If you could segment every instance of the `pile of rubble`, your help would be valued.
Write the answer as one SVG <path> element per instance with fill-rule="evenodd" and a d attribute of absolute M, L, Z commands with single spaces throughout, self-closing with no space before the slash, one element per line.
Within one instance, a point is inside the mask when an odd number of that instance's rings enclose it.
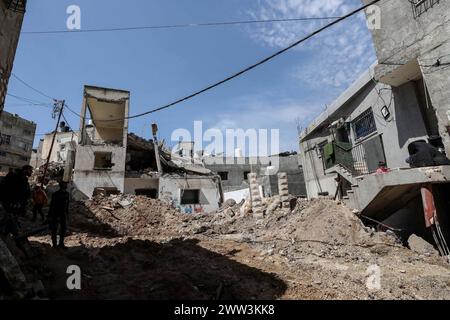
<path fill-rule="evenodd" d="M 71 203 L 70 232 L 65 244 L 70 248 L 66 252 L 51 250 L 49 236 L 40 236 L 30 239 L 42 254 L 42 259 L 28 261 L 19 259 L 25 274 L 33 280 L 35 273 L 43 282 L 50 298 L 112 299 L 119 298 L 179 299 L 275 299 L 450 299 L 450 268 L 424 240 L 414 236 L 410 238 L 410 249 L 404 247 L 393 234 L 378 232 L 365 226 L 358 217 L 342 204 L 332 200 L 321 199 L 310 201 L 291 197 L 290 208 L 283 208 L 279 197 L 263 199 L 263 217 L 254 217 L 249 201 L 227 201 L 218 213 L 210 214 L 183 214 L 161 201 L 141 196 L 113 195 L 97 195 L 94 199 Z M 84 290 L 69 293 L 65 288 L 67 264 L 78 264 L 82 269 Z M 367 271 L 377 267 L 382 271 L 381 286 L 374 290 L 367 287 Z"/>
<path fill-rule="evenodd" d="M 108 196 L 98 195 L 90 200 L 75 202 L 71 204 L 70 212 L 72 212 L 71 223 L 71 227 L 77 230 L 88 230 L 94 233 L 104 233 L 121 236 L 156 235 L 167 230 L 164 229 L 165 221 L 171 217 L 177 215 L 176 211 L 159 200 L 149 198 L 144 196 L 122 195 L 112 195 Z"/>
<path fill-rule="evenodd" d="M 49 162 L 46 174 L 46 179 L 45 183 L 46 185 L 50 183 L 56 183 L 57 181 L 61 181 L 64 175 L 64 165 L 60 163 L 53 162 Z M 45 164 L 37 168 L 36 167 L 30 179 L 33 183 L 42 183 L 42 178 L 44 175 L 46 165 Z"/>

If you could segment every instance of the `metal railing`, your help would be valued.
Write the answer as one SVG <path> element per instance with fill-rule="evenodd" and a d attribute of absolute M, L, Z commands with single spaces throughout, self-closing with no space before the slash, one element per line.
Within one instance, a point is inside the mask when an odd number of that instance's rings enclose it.
<path fill-rule="evenodd" d="M 327 170 L 337 165 L 340 165 L 346 169 L 352 176 L 356 176 L 367 175 L 373 173 L 377 170 L 377 165 L 375 164 L 379 161 L 385 161 L 384 157 L 383 155 L 383 159 L 376 159 L 373 161 L 368 161 L 367 151 L 363 143 L 353 146 L 349 143 L 344 143 L 334 141 L 336 142 L 332 142 L 333 148 L 333 157 L 326 159 L 325 164 Z"/>
<path fill-rule="evenodd" d="M 412 0 L 411 2 L 413 10 L 414 16 L 416 18 L 418 17 L 430 9 L 433 8 L 434 5 L 439 3 L 441 1 L 439 0 Z"/>

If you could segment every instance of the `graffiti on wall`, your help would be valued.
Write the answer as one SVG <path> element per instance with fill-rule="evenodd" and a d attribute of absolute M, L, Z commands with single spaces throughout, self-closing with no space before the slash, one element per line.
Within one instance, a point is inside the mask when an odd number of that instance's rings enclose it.
<path fill-rule="evenodd" d="M 199 204 L 195 205 L 182 205 L 184 206 L 179 205 L 178 208 L 179 211 L 186 214 L 199 214 L 204 212 L 204 210 L 203 205 Z"/>

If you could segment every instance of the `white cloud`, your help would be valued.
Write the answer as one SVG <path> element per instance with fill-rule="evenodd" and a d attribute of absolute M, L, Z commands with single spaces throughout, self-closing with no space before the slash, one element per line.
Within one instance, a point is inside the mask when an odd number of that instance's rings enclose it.
<path fill-rule="evenodd" d="M 293 68 L 292 76 L 312 88 L 323 88 L 324 85 L 335 91 L 344 89 L 350 84 L 375 61 L 375 56 L 370 33 L 366 25 L 364 14 L 360 14 L 340 23 L 325 31 L 316 37 L 300 45 L 297 50 L 303 54 L 299 57 L 303 60 Z M 362 5 L 360 0 L 261 0 L 257 8 L 248 13 L 255 18 L 264 19 L 341 16 Z M 326 24 L 327 20 L 318 20 L 320 21 L 290 22 L 261 25 L 257 30 L 253 29 L 250 35 L 256 41 L 271 47 L 278 48 L 286 47 L 302 37 Z"/>

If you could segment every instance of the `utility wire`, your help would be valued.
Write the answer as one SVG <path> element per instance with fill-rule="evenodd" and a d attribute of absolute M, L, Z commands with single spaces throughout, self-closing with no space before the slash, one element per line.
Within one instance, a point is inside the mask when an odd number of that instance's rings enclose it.
<path fill-rule="evenodd" d="M 118 121 L 137 118 L 157 112 L 174 106 L 182 102 L 186 101 L 195 97 L 203 93 L 215 88 L 240 76 L 252 70 L 261 65 L 266 63 L 293 48 L 337 24 L 377 3 L 382 0 L 373 0 L 367 4 L 357 9 L 356 9 L 345 15 L 320 28 L 285 48 L 267 57 L 244 69 L 224 79 L 194 93 L 177 100 L 173 102 L 146 112 L 145 112 L 131 116 L 116 119 L 100 120 L 96 120 L 98 121 L 105 122 Z"/>
<path fill-rule="evenodd" d="M 166 25 L 144 26 L 123 27 L 111 28 L 85 29 L 75 30 L 59 30 L 37 31 L 25 31 L 21 34 L 53 34 L 76 33 L 108 32 L 125 31 L 147 30 L 156 29 L 170 29 L 183 28 L 200 27 L 223 26 L 254 24 L 270 23 L 289 22 L 310 21 L 321 20 L 333 20 L 341 18 L 337 17 L 329 16 L 331 17 L 314 17 L 292 18 L 277 19 L 255 20 L 245 20 L 237 21 L 219 22 L 199 23 Z"/>
<path fill-rule="evenodd" d="M 52 97 L 35 88 L 27 83 L 16 75 L 17 74 L 12 73 L 13 77 L 16 79 L 24 85 L 29 88 L 43 96 L 53 101 L 54 103 L 55 99 Z"/>
<path fill-rule="evenodd" d="M 9 93 L 6 94 L 6 95 L 21 101 L 28 103 L 32 105 L 49 105 L 49 103 L 45 103 L 45 102 L 38 101 L 24 97 L 19 96 Z"/>

